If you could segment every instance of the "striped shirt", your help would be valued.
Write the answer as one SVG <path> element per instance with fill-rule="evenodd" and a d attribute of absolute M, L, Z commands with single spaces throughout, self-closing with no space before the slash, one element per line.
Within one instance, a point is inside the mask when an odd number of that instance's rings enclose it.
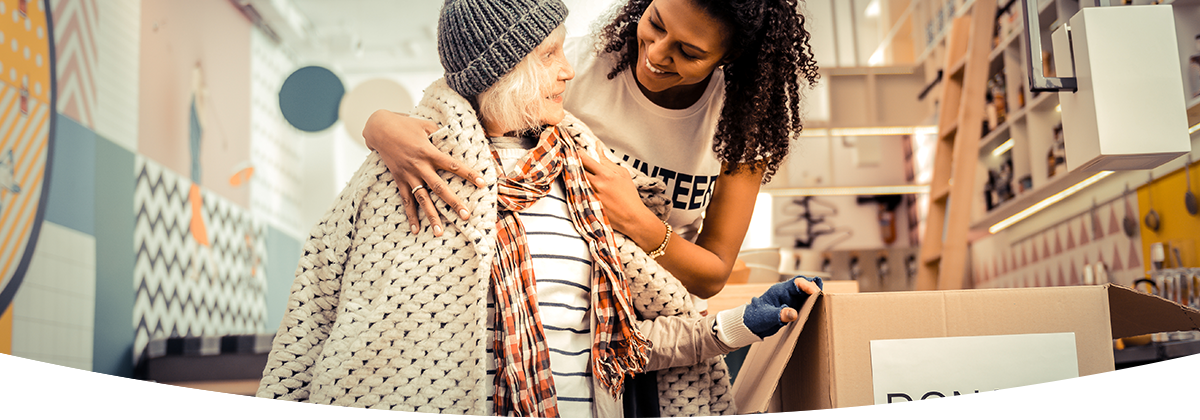
<path fill-rule="evenodd" d="M 592 417 L 593 393 L 592 375 L 589 369 L 592 343 L 590 299 L 591 259 L 586 242 L 573 227 L 561 179 L 554 183 L 549 194 L 517 214 L 525 228 L 536 282 L 538 306 L 550 353 L 550 365 L 554 380 L 561 417 Z M 537 139 L 494 138 L 492 141 L 506 172 L 511 171 Z M 489 340 L 488 349 L 486 386 L 489 402 L 494 394 L 493 384 L 496 368 Z M 487 298 L 489 319 L 494 318 L 494 306 L 490 293 Z"/>

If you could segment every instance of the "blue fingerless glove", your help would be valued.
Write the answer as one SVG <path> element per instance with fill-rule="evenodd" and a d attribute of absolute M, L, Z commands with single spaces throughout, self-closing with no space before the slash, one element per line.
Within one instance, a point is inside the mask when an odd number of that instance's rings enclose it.
<path fill-rule="evenodd" d="M 743 322 L 748 329 L 760 338 L 765 338 L 775 334 L 784 324 L 780 318 L 782 309 L 787 307 L 800 308 L 809 296 L 795 284 L 796 277 L 787 281 L 772 285 L 763 295 L 751 299 L 743 314 Z M 802 277 L 816 284 L 819 288 L 823 289 L 823 283 L 820 277 L 807 278 L 801 275 L 796 278 Z"/>

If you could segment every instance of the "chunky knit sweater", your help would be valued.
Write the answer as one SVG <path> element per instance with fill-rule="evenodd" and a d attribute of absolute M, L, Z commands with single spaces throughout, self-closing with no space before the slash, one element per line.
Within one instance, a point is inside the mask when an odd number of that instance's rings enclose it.
<path fill-rule="evenodd" d="M 488 186 L 482 189 L 450 173 L 441 176 L 473 213 L 466 222 L 455 216 L 445 202 L 433 197 L 447 227 L 443 235 L 435 238 L 428 223 L 416 234 L 410 233 L 398 189 L 378 153 L 371 154 L 314 229 L 305 243 L 283 320 L 272 346 L 257 395 L 261 397 L 347 406 L 453 414 L 481 414 L 486 411 L 485 378 L 487 335 L 486 297 L 495 249 L 497 173 L 484 132 L 470 104 L 440 80 L 429 87 L 413 114 L 438 123 L 441 128 L 431 136 L 440 149 L 483 174 Z M 716 356 L 690 366 L 668 368 L 658 372 L 661 415 L 684 416 L 735 414 L 724 357 Z M 617 232 L 616 241 L 638 315 L 645 319 L 672 316 L 700 319 L 684 287 L 631 240 Z M 647 206 L 664 220 L 670 207 L 661 182 L 630 170 Z M 569 114 L 559 127 L 584 150 L 596 156 L 594 135 Z"/>

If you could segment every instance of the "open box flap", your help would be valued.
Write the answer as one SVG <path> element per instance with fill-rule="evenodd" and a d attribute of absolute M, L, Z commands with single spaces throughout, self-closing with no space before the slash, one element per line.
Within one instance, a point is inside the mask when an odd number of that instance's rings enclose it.
<path fill-rule="evenodd" d="M 1165 299 L 1158 296 L 1136 291 L 1116 284 L 1108 284 L 1110 317 L 1113 339 L 1153 333 L 1193 330 L 1200 330 L 1200 311 Z"/>
<path fill-rule="evenodd" d="M 761 376 L 755 380 L 735 381 L 732 391 L 740 413 L 753 413 L 766 412 L 772 396 L 794 351 L 798 339 L 813 310 L 815 303 L 825 294 L 822 292 L 805 301 L 804 306 L 798 310 L 799 319 L 782 328 L 773 336 L 751 346 L 740 372 L 761 372 Z"/>

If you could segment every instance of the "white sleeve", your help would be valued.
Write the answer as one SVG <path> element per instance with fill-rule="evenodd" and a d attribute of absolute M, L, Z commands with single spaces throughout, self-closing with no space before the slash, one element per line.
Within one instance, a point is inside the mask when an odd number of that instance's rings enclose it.
<path fill-rule="evenodd" d="M 763 340 L 753 333 L 744 323 L 744 312 L 747 305 L 742 305 L 735 308 L 727 309 L 718 313 L 715 327 L 718 339 L 728 346 L 735 348 L 741 348 Z"/>

